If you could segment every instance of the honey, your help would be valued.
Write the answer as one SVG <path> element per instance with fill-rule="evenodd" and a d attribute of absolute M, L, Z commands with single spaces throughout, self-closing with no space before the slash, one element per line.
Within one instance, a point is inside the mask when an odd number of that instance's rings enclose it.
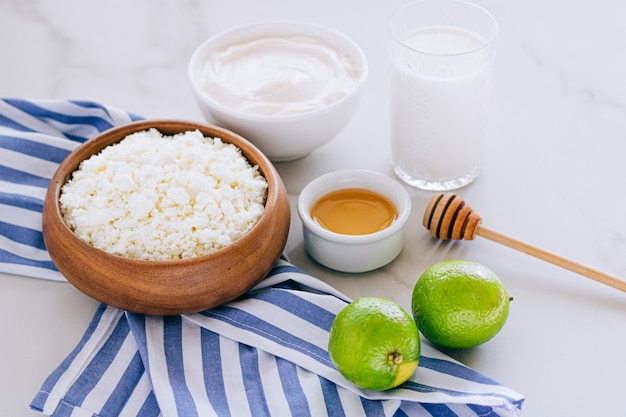
<path fill-rule="evenodd" d="M 358 188 L 347 188 L 334 191 L 325 195 L 315 202 L 311 211 L 311 217 L 324 228 L 333 232 L 348 235 L 362 235 L 374 233 L 389 227 L 398 216 L 397 210 L 393 203 L 386 197 L 374 191 Z"/>

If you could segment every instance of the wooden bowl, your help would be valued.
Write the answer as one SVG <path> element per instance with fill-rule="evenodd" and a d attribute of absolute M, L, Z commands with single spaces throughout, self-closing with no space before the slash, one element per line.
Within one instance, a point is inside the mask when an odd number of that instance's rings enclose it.
<path fill-rule="evenodd" d="M 191 122 L 170 120 L 145 120 L 110 129 L 82 144 L 63 161 L 52 178 L 44 202 L 42 223 L 44 240 L 51 259 L 66 279 L 84 293 L 99 301 L 124 310 L 151 315 L 170 315 L 196 312 L 212 308 L 239 297 L 265 277 L 284 250 L 289 230 L 290 208 L 287 192 L 277 171 L 268 159 L 255 147 L 239 135 L 215 126 Z M 167 135 L 198 129 L 207 137 L 219 137 L 224 142 L 236 145 L 252 165 L 256 165 L 269 184 L 264 211 L 253 228 L 231 245 L 208 254 L 182 260 L 160 261 L 138 260 L 117 256 L 95 248 L 81 240 L 64 222 L 59 206 L 61 188 L 83 160 L 132 133 L 154 128 Z"/>

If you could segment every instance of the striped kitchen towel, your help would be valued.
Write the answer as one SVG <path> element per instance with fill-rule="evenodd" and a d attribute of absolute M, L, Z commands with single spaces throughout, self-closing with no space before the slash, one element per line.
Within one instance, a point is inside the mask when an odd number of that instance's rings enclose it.
<path fill-rule="evenodd" d="M 116 108 L 85 101 L 0 99 L 0 271 L 19 275 L 56 280 L 64 280 L 54 265 L 45 249 L 41 229 L 41 213 L 43 202 L 50 179 L 63 159 L 74 149 L 86 140 L 111 127 L 140 119 L 134 115 Z"/>
<path fill-rule="evenodd" d="M 79 344 L 45 381 L 31 403 L 32 409 L 51 416 L 98 417 L 127 416 L 450 416 L 520 416 L 524 397 L 517 392 L 463 365 L 424 343 L 418 369 L 410 380 L 396 389 L 380 392 L 360 390 L 341 376 L 332 364 L 326 350 L 330 327 L 335 315 L 351 301 L 336 290 L 281 259 L 266 278 L 241 298 L 214 309 L 194 314 L 163 317 L 138 315 L 101 304 Z M 81 142 L 110 127 L 140 119 L 124 111 L 95 103 L 57 100 L 22 100 L 4 99 L 0 104 L 0 271 L 34 277 L 63 280 L 47 255 L 41 236 L 41 207 L 47 183 L 59 162 Z"/>
<path fill-rule="evenodd" d="M 165 317 L 137 315 L 102 305 L 77 348 L 45 382 L 30 406 L 34 409 L 55 416 L 238 416 L 457 416 L 520 416 L 523 399 L 521 395 L 453 360 L 424 343 L 418 368 L 411 379 L 396 389 L 384 392 L 362 391 L 342 377 L 330 361 L 326 348 L 331 324 L 335 316 L 350 300 L 327 285 L 301 271 L 282 259 L 265 279 L 242 298 L 217 308 L 199 313 Z"/>

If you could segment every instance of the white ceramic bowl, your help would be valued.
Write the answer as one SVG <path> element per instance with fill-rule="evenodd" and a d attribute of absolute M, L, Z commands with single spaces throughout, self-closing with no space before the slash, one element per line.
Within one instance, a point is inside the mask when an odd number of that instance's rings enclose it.
<path fill-rule="evenodd" d="M 364 170 L 340 170 L 320 176 L 305 186 L 298 199 L 298 213 L 302 222 L 305 247 L 310 256 L 325 266 L 342 272 L 355 273 L 365 272 L 379 268 L 391 262 L 401 252 L 404 242 L 404 227 L 411 210 L 411 201 L 408 193 L 400 183 L 394 179 L 374 171 Z M 333 191 L 347 188 L 362 188 L 377 192 L 387 197 L 395 206 L 398 211 L 398 216 L 390 226 L 380 231 L 364 235 L 349 235 L 332 232 L 319 225 L 311 216 L 311 208 L 319 198 Z"/>
<path fill-rule="evenodd" d="M 319 148 L 335 137 L 349 122 L 357 106 L 362 88 L 368 73 L 368 65 L 365 55 L 357 44 L 343 34 L 333 29 L 315 24 L 295 21 L 269 21 L 240 26 L 216 34 L 199 46 L 193 54 L 188 64 L 188 76 L 194 96 L 203 115 L 207 120 L 231 130 L 245 137 L 256 146 L 271 160 L 276 162 L 293 160 L 302 157 Z M 203 70 L 210 54 L 236 43 L 267 36 L 286 37 L 296 35 L 313 37 L 348 55 L 359 70 L 355 86 L 347 95 L 323 107 L 300 114 L 286 115 L 262 115 L 245 113 L 226 106 L 219 102 L 202 87 Z"/>

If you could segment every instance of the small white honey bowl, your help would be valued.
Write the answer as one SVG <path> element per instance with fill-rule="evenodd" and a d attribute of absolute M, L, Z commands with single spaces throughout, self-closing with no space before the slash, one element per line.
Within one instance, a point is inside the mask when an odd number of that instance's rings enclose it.
<path fill-rule="evenodd" d="M 377 172 L 366 170 L 351 169 L 331 172 L 315 179 L 305 186 L 298 199 L 298 213 L 302 222 L 305 247 L 311 257 L 326 267 L 342 272 L 355 273 L 365 272 L 379 268 L 389 263 L 398 256 L 404 246 L 404 226 L 410 214 L 411 208 L 411 201 L 408 193 L 402 185 L 394 179 Z M 325 203 L 327 212 L 334 209 L 344 213 L 333 214 L 327 222 L 323 218 L 322 210 L 318 208 Z M 387 213 L 390 207 L 393 213 Z"/>

